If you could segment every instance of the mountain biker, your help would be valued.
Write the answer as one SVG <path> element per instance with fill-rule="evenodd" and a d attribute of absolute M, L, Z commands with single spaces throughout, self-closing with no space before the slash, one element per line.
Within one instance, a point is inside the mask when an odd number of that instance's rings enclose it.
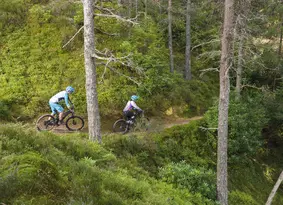
<path fill-rule="evenodd" d="M 144 112 L 143 111 L 142 109 L 137 106 L 136 102 L 139 98 L 140 97 L 136 95 L 132 95 L 131 98 L 132 99 L 128 101 L 124 109 L 123 110 L 124 117 L 128 120 L 132 118 L 135 114 L 135 112 L 140 113 Z"/>
<path fill-rule="evenodd" d="M 63 111 L 64 111 L 63 107 L 58 103 L 63 100 L 64 100 L 66 105 L 68 109 L 71 109 L 71 105 L 69 101 L 69 94 L 71 94 L 75 91 L 73 87 L 69 86 L 65 88 L 67 89 L 58 93 L 52 97 L 50 98 L 49 103 L 52 113 L 50 114 L 54 116 L 56 113 L 57 111 L 59 114 L 59 121 L 58 125 L 63 124 L 62 120 L 63 116 Z"/>

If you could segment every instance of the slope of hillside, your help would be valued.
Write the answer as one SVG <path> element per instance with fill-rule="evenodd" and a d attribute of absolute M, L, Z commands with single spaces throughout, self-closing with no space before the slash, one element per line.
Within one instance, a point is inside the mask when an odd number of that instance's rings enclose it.
<path fill-rule="evenodd" d="M 193 121 L 187 125 L 176 126 L 157 133 L 145 134 L 130 133 L 126 135 L 108 135 L 103 138 L 103 144 L 101 145 L 88 141 L 86 133 L 71 133 L 57 135 L 53 133 L 37 133 L 34 129 L 24 125 L 10 124 L 0 126 L 0 160 L 0 202 L 6 204 L 116 204 L 206 204 L 215 204 L 216 156 L 216 139 L 207 137 L 205 133 L 198 128 L 204 122 L 200 121 Z M 235 164 L 229 167 L 229 204 L 251 204 L 256 205 L 264 204 L 274 183 L 275 175 L 279 170 L 264 163 L 260 159 L 244 164 Z M 274 199 L 273 204 L 282 204 L 283 197 L 279 195 Z M 270 171 L 268 176 L 266 170 Z"/>

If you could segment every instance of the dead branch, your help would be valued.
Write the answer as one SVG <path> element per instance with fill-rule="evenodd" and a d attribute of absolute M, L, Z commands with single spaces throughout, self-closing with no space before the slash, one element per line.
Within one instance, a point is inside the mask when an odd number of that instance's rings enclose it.
<path fill-rule="evenodd" d="M 109 14 L 101 13 L 95 13 L 94 16 L 97 16 L 110 18 L 114 18 L 121 21 L 129 23 L 135 25 L 139 24 L 135 21 L 139 15 L 139 13 L 136 17 L 127 19 L 121 16 L 114 13 L 109 9 L 105 8 L 97 7 L 95 8 L 101 11 L 103 11 Z"/>
<path fill-rule="evenodd" d="M 258 87 L 254 85 L 244 84 L 246 85 L 242 85 L 241 88 L 247 87 L 252 88 L 263 91 L 265 91 L 265 88 L 263 87 Z"/>
<path fill-rule="evenodd" d="M 202 46 L 205 45 L 217 42 L 220 42 L 220 39 L 212 39 L 211 41 L 205 42 L 197 45 L 193 47 L 192 47 L 191 51 L 194 50 L 194 49 Z"/>
<path fill-rule="evenodd" d="M 100 63 L 102 64 L 106 67 L 104 68 L 107 68 L 111 70 L 113 72 L 118 74 L 119 75 L 124 77 L 133 82 L 139 86 L 141 85 L 141 83 L 137 81 L 133 78 L 124 74 L 120 72 L 116 69 L 110 66 L 109 67 L 109 63 Z"/>
<path fill-rule="evenodd" d="M 141 85 L 141 83 L 137 81 L 132 77 L 126 75 L 116 69 L 111 66 L 112 63 L 117 64 L 123 65 L 124 67 L 131 68 L 135 68 L 135 70 L 139 75 L 143 75 L 146 77 L 147 77 L 144 73 L 144 69 L 140 67 L 136 67 L 134 64 L 134 63 L 131 58 L 132 54 L 120 57 L 116 57 L 110 50 L 106 49 L 105 49 L 102 51 L 100 51 L 96 49 L 94 54 L 91 56 L 103 62 L 101 62 L 96 63 L 99 65 L 100 64 L 104 65 L 104 70 L 101 79 L 100 83 L 102 82 L 107 71 L 107 68 L 111 70 L 111 71 L 120 75 L 128 79 L 133 82 L 139 86 Z"/>
<path fill-rule="evenodd" d="M 218 128 L 209 128 L 200 126 L 199 128 L 206 131 L 209 130 L 218 130 Z"/>
<path fill-rule="evenodd" d="M 200 75 L 201 78 L 205 73 L 212 71 L 220 72 L 219 71 L 219 67 L 215 68 L 209 68 L 200 70 L 201 74 Z"/>
<path fill-rule="evenodd" d="M 116 33 L 112 34 L 101 30 L 102 29 L 95 28 L 94 29 L 100 33 L 110 36 L 118 36 L 120 35 Z"/>
<path fill-rule="evenodd" d="M 62 48 L 66 47 L 80 32 L 84 27 L 83 25 L 72 37 L 66 44 L 62 46 Z"/>

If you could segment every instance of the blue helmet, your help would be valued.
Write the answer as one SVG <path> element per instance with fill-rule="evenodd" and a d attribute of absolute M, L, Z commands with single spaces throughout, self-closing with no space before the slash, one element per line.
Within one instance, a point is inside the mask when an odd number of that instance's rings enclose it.
<path fill-rule="evenodd" d="M 132 95 L 131 98 L 131 100 L 135 101 L 139 99 L 139 96 L 135 95 Z"/>
<path fill-rule="evenodd" d="M 73 87 L 69 86 L 66 88 L 66 91 L 69 93 L 73 93 L 75 90 Z"/>

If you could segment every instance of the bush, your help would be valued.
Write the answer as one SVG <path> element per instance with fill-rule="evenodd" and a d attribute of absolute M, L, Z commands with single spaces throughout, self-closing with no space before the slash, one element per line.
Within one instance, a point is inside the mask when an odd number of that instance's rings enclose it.
<path fill-rule="evenodd" d="M 236 190 L 237 191 L 231 191 L 233 192 L 229 193 L 229 204 L 234 205 L 238 205 L 242 204 L 247 205 L 255 205 L 259 204 L 257 203 L 256 202 L 250 195 L 240 191 Z"/>
<path fill-rule="evenodd" d="M 215 186 L 216 178 L 216 173 L 211 170 L 201 167 L 194 167 L 188 164 L 184 161 L 178 163 L 171 163 L 160 169 L 159 176 L 161 180 L 167 183 L 173 184 L 177 188 L 188 189 L 192 193 L 200 193 L 201 195 L 213 200 L 216 200 L 216 184 Z"/>
<path fill-rule="evenodd" d="M 10 155 L 4 158 L 0 162 L 1 166 L 0 173 L 1 178 L 0 185 L 1 188 L 0 193 L 0 198 L 7 200 L 7 202 L 15 196 L 30 195 L 48 195 L 50 199 L 58 196 L 62 197 L 66 195 L 67 188 L 66 183 L 61 177 L 58 171 L 54 165 L 39 154 L 34 152 L 28 152 L 19 156 L 14 155 Z"/>
<path fill-rule="evenodd" d="M 245 158 L 249 156 L 254 156 L 262 145 L 263 143 L 262 130 L 267 124 L 268 120 L 266 116 L 266 112 L 264 107 L 261 103 L 261 99 L 259 96 L 255 96 L 252 98 L 248 98 L 237 101 L 232 98 L 229 105 L 229 135 L 228 150 L 230 162 L 234 161 L 241 161 Z M 208 127 L 213 128 L 218 128 L 218 106 L 216 105 L 205 114 L 205 118 Z M 217 129 L 215 129 L 215 132 L 210 132 L 213 136 L 217 136 Z"/>

